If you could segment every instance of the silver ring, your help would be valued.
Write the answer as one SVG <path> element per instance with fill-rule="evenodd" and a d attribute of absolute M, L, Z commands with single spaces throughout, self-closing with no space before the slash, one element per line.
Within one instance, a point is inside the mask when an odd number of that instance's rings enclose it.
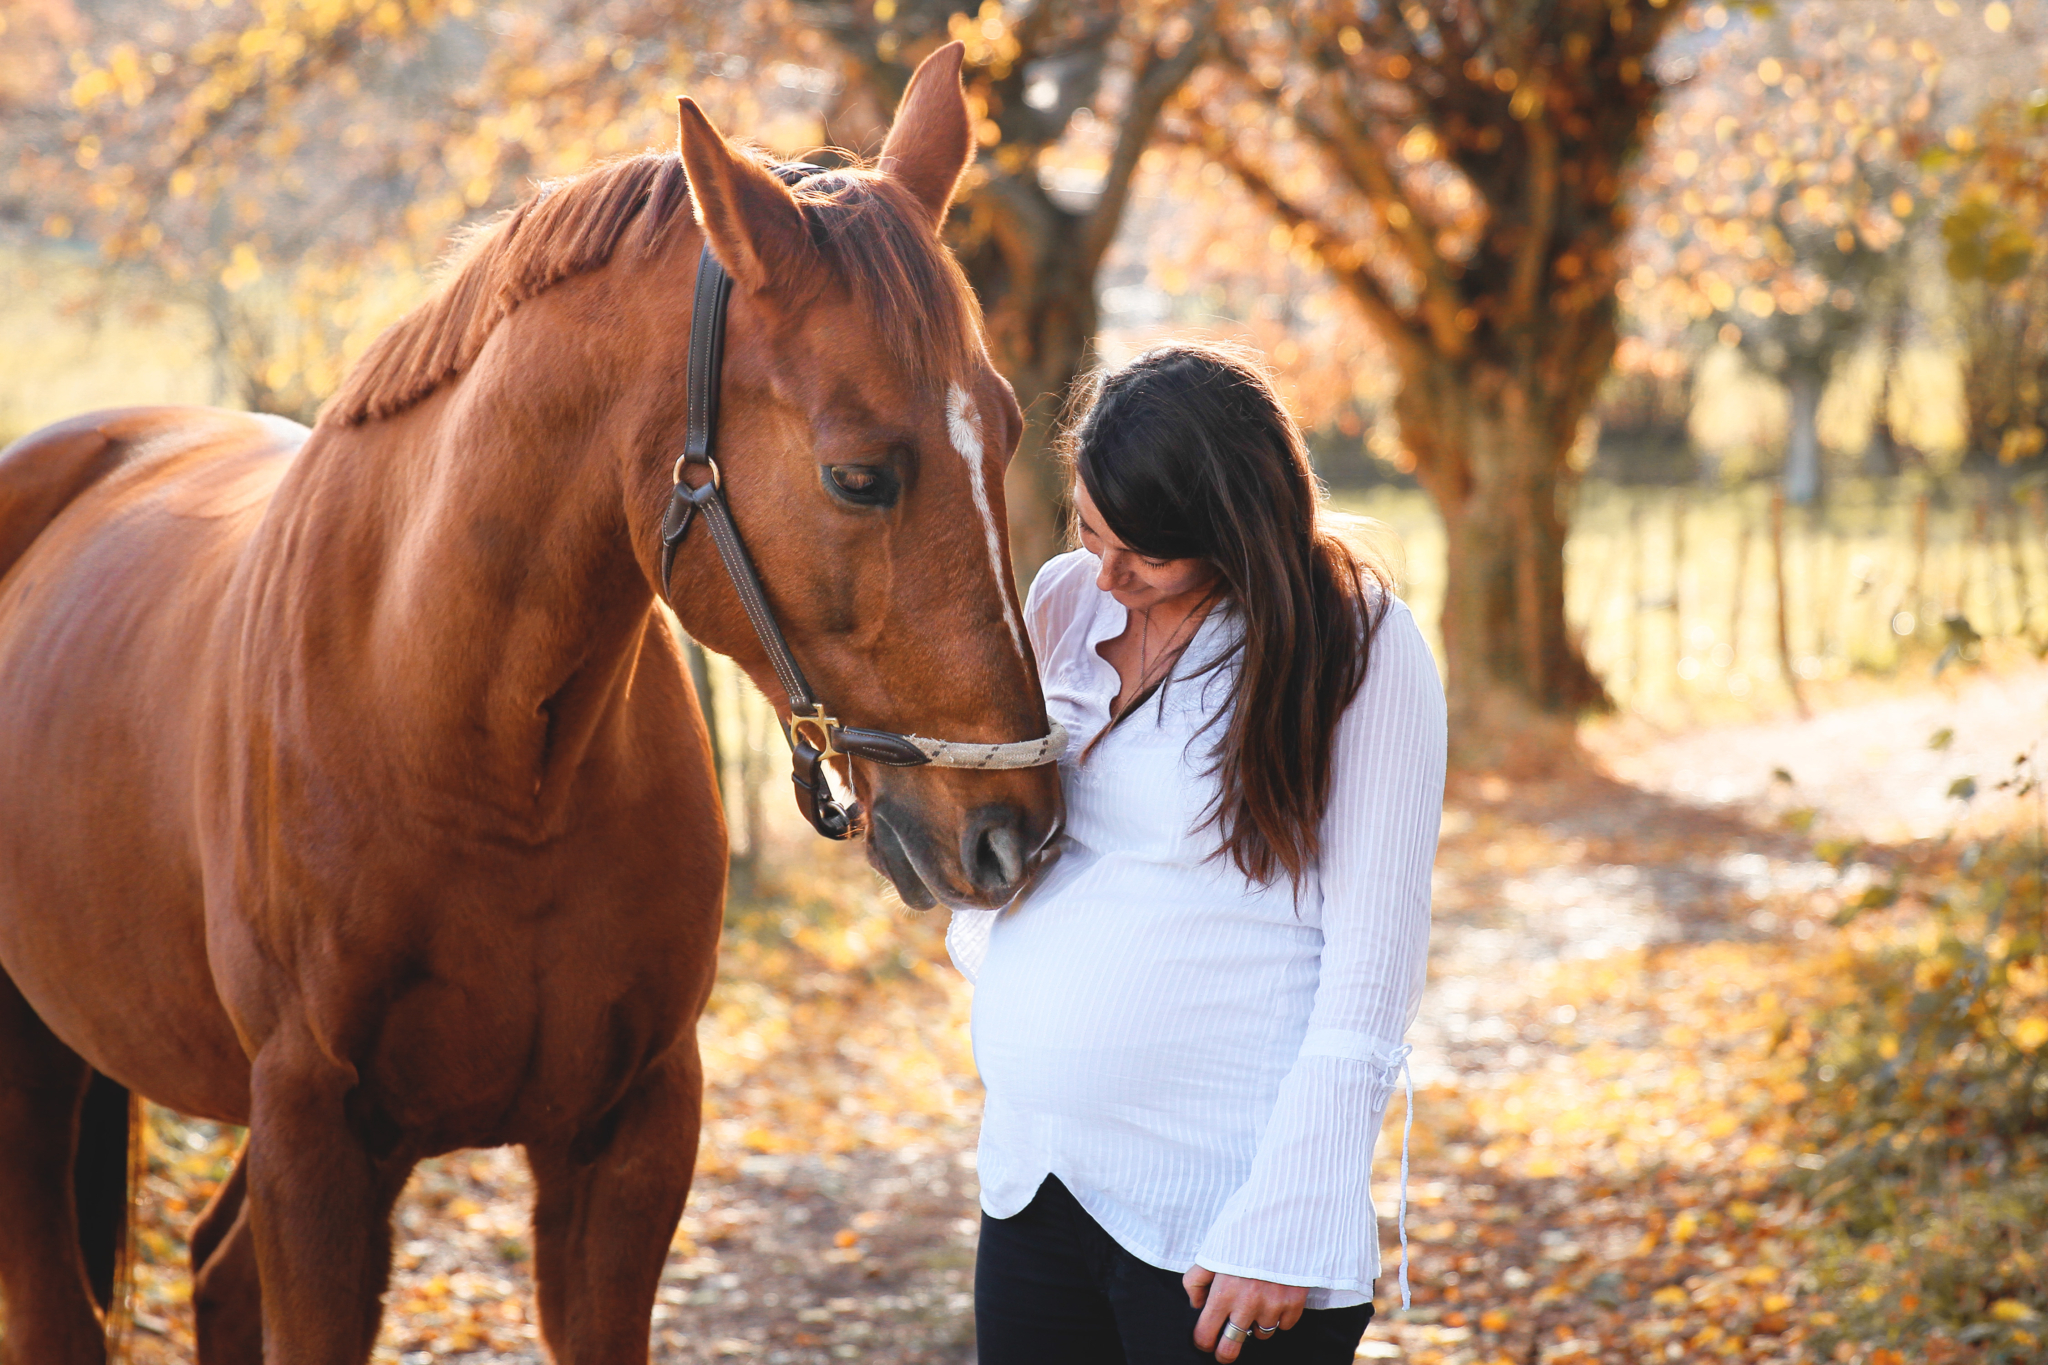
<path fill-rule="evenodd" d="M 1246 1329 L 1240 1326 L 1233 1321 L 1226 1321 L 1221 1333 L 1223 1340 L 1235 1342 L 1242 1342 L 1248 1340 L 1249 1334 Z"/>
<path fill-rule="evenodd" d="M 1252 1330 L 1261 1337 L 1270 1337 L 1280 1330 L 1279 1324 L 1268 1326 L 1255 1323 Z"/>

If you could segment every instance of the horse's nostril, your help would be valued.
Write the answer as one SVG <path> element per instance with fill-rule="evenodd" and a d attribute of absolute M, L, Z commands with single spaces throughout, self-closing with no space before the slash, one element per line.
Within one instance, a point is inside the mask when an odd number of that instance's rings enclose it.
<path fill-rule="evenodd" d="M 979 891 L 997 892 L 1013 887 L 1021 880 L 1024 872 L 1024 846 L 1018 828 L 1022 820 L 1022 813 L 1010 807 L 998 807 L 982 813 L 974 820 L 965 840 L 964 860 L 969 878 Z"/>

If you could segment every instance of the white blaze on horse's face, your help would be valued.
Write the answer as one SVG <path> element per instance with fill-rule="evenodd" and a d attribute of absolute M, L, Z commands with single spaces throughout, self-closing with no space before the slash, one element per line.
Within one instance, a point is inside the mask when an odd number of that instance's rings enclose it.
<path fill-rule="evenodd" d="M 988 496 L 983 444 L 979 428 L 979 415 L 971 399 L 960 385 L 949 385 L 947 408 L 947 425 L 951 441 L 967 465 L 973 500 L 983 524 L 989 558 L 1006 623 L 1020 656 L 1025 655 L 1022 632 L 1005 582 L 1000 538 Z"/>

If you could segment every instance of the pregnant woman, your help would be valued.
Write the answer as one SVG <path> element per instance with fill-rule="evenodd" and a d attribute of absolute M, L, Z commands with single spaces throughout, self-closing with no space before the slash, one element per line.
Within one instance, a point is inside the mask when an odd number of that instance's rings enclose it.
<path fill-rule="evenodd" d="M 973 1043 L 988 1095 L 978 1156 L 984 1216 L 975 1282 L 981 1365 L 1039 1362 L 1350 1362 L 1369 1320 L 1381 1258 L 1369 1180 L 1375 1141 L 1407 1052 L 1402 1040 L 1422 992 L 1446 750 L 1444 697 L 1431 653 L 1384 573 L 1333 532 L 1299 432 L 1257 364 L 1236 350 L 1181 343 L 1152 351 L 1101 379 L 1069 438 L 1081 548 L 1048 562 L 1031 587 L 1026 614 L 1050 713 L 1074 739 L 1060 770 L 1068 825 L 1062 858 L 1004 912 L 958 912 L 948 935 L 955 962 L 976 982 Z"/>

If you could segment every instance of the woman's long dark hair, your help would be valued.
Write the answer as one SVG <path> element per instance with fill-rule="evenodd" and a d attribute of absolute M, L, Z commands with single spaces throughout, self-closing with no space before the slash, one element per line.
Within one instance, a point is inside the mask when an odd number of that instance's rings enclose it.
<path fill-rule="evenodd" d="M 1180 342 L 1146 352 L 1118 370 L 1095 375 L 1076 401 L 1081 415 L 1067 426 L 1064 449 L 1109 530 L 1134 551 L 1158 559 L 1203 559 L 1218 571 L 1216 594 L 1243 626 L 1235 647 L 1210 667 L 1237 660 L 1234 703 L 1213 755 L 1221 792 L 1202 825 L 1217 828 L 1225 852 L 1253 882 L 1270 883 L 1283 874 L 1297 886 L 1319 859 L 1336 726 L 1366 675 L 1375 605 L 1390 600 L 1387 571 L 1345 542 L 1330 525 L 1302 437 L 1259 363 L 1246 351 L 1216 344 Z"/>

